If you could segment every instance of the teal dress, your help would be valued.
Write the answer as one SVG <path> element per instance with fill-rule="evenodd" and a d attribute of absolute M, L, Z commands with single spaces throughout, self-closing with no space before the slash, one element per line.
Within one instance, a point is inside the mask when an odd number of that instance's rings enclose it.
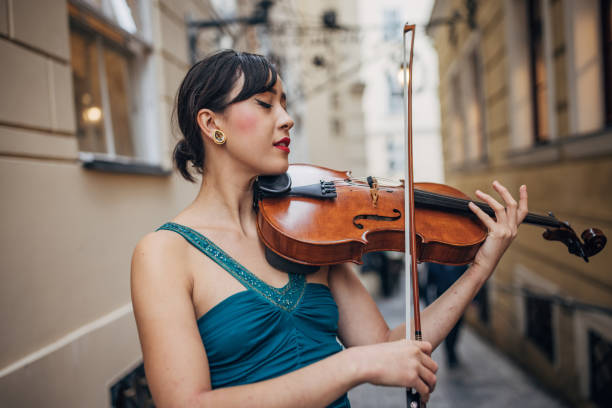
<path fill-rule="evenodd" d="M 227 387 L 258 382 L 280 376 L 316 362 L 342 350 L 337 338 L 338 322 L 338 308 L 327 285 L 315 283 L 307 283 L 304 275 L 289 274 L 289 282 L 282 288 L 271 287 L 258 278 L 203 235 L 188 227 L 170 222 L 162 226 L 157 230 L 168 230 L 176 232 L 218 264 L 242 284 L 246 289 L 230 296 L 219 303 L 198 319 L 197 324 L 208 357 L 212 388 Z M 328 407 L 351 407 L 348 398 L 345 394 Z"/>

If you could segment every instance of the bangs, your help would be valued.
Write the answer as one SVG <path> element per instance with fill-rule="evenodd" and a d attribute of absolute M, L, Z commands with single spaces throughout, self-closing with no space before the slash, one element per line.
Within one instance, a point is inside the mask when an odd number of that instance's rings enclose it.
<path fill-rule="evenodd" d="M 238 65 L 236 68 L 234 81 L 235 83 L 242 74 L 244 81 L 243 86 L 240 92 L 229 104 L 239 102 L 247 99 L 254 95 L 269 91 L 275 86 L 278 76 L 276 69 L 266 58 L 260 55 L 245 53 L 238 53 L 237 57 L 238 61 Z"/>

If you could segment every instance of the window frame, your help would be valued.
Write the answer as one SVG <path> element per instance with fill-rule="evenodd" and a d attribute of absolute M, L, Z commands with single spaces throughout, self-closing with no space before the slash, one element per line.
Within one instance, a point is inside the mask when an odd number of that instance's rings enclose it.
<path fill-rule="evenodd" d="M 553 369 L 559 369 L 561 364 L 560 334 L 560 316 L 559 305 L 553 302 L 551 305 L 551 324 L 553 349 L 552 354 L 553 357 L 552 362 L 545 353 L 541 351 L 539 345 L 533 343 L 533 340 L 527 336 L 526 302 L 524 296 L 515 296 L 515 302 L 517 313 L 517 319 L 520 333 L 525 342 L 529 343 L 533 349 L 538 351 L 544 360 L 548 362 Z M 521 264 L 516 264 L 514 269 L 513 280 L 513 285 L 517 288 L 526 288 L 545 295 L 560 295 L 560 289 L 558 285 L 538 274 Z"/>
<path fill-rule="evenodd" d="M 579 390 L 582 397 L 586 399 L 590 400 L 590 384 L 591 380 L 589 367 L 590 363 L 588 331 L 593 330 L 601 334 L 607 340 L 612 342 L 612 318 L 599 313 L 581 310 L 575 310 L 574 315 L 575 361 L 577 371 L 584 374 L 579 377 Z"/>
<path fill-rule="evenodd" d="M 511 27 L 526 26 L 526 3 L 522 0 L 504 0 L 504 9 L 506 32 L 506 45 L 508 61 L 508 77 L 509 93 L 508 105 L 510 121 L 509 135 L 510 139 L 510 146 L 507 152 L 507 159 L 517 166 L 551 163 L 564 159 L 581 159 L 609 155 L 612 151 L 612 127 L 600 125 L 591 130 L 578 128 L 578 98 L 574 64 L 575 53 L 574 46 L 574 23 L 573 8 L 575 3 L 571 0 L 561 0 L 564 18 L 565 38 L 567 77 L 562 79 L 567 82 L 569 128 L 569 134 L 563 137 L 554 137 L 546 144 L 534 144 L 533 124 L 533 111 L 529 76 L 525 74 L 525 67 L 529 62 L 528 43 L 529 39 L 525 30 L 516 30 Z M 594 97 L 597 108 L 603 112 L 603 95 Z M 556 127 L 558 119 L 554 116 L 551 125 Z M 596 3 L 598 8 L 600 4 L 599 0 L 587 0 Z M 549 110 L 554 108 L 554 103 L 549 103 Z M 551 54 L 550 63 L 552 69 L 553 60 Z M 600 33 L 601 26 L 595 29 Z M 597 25 L 602 19 L 597 18 Z M 601 41 L 601 33 L 597 40 Z M 548 5 L 548 0 L 543 2 Z"/>
<path fill-rule="evenodd" d="M 612 128 L 612 21 L 610 21 L 610 15 L 612 15 L 612 0 L 600 0 L 600 12 L 601 16 L 600 25 L 602 58 L 604 94 L 604 127 L 608 128 Z"/>
<path fill-rule="evenodd" d="M 540 145 L 547 144 L 558 138 L 557 126 L 555 81 L 551 23 L 551 12 L 548 0 L 529 0 L 526 6 L 526 19 L 528 31 L 529 67 L 530 75 L 531 103 L 533 126 L 532 145 Z M 540 115 L 540 107 L 538 103 L 537 76 L 536 52 L 534 38 L 533 9 L 539 9 L 541 21 L 540 34 L 544 64 L 544 70 L 546 77 L 546 104 L 544 114 Z M 540 134 L 540 123 L 543 119 L 544 115 L 547 123 L 548 135 Z"/>
<path fill-rule="evenodd" d="M 101 58 L 105 47 L 129 55 L 129 97 L 138 108 L 130 114 L 131 141 L 133 145 L 133 156 L 118 155 L 115 150 L 108 102 L 108 89 L 102 86 L 103 102 L 103 109 L 105 120 L 105 137 L 107 149 L 106 153 L 79 151 L 78 156 L 84 168 L 103 171 L 158 175 L 171 175 L 171 163 L 162 159 L 163 146 L 159 130 L 161 123 L 158 123 L 160 103 L 146 103 L 142 101 L 157 101 L 158 96 L 156 77 L 156 68 L 153 55 L 151 24 L 151 3 L 146 1 L 139 3 L 140 20 L 142 25 L 140 32 L 132 34 L 119 26 L 83 0 L 69 0 L 68 4 L 70 31 L 79 30 L 94 36 L 98 45 L 98 52 Z M 106 80 L 105 73 L 100 72 L 101 79 Z"/>
<path fill-rule="evenodd" d="M 594 62 L 586 65 L 594 65 L 598 72 L 595 75 L 599 84 L 594 85 L 590 91 L 596 93 L 585 100 L 594 101 L 594 109 L 586 109 L 590 112 L 596 112 L 599 116 L 591 121 L 595 123 L 585 125 L 585 118 L 581 116 L 581 111 L 578 106 L 580 102 L 579 93 L 584 92 L 578 84 L 578 72 L 584 68 L 577 68 L 575 61 L 576 57 L 575 30 L 576 7 L 579 3 L 583 8 L 591 7 L 591 12 L 597 15 L 600 11 L 600 0 L 588 0 L 578 3 L 568 0 L 563 1 L 563 10 L 565 18 L 566 56 L 567 69 L 569 125 L 571 137 L 579 137 L 583 135 L 605 132 L 605 98 L 601 89 L 603 85 L 603 61 L 601 51 L 602 33 L 601 18 L 595 18 L 594 27 L 596 56 Z"/>

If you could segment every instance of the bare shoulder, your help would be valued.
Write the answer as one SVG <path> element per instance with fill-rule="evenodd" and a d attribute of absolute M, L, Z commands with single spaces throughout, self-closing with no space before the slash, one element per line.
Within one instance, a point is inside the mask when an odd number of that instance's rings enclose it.
<path fill-rule="evenodd" d="M 178 284 L 186 288 L 191 284 L 186 261 L 189 248 L 189 244 L 179 235 L 173 232 L 161 230 L 149 233 L 140 239 L 133 251 L 131 269 L 132 292 L 142 286 L 159 285 L 163 286 L 170 285 L 176 286 Z"/>

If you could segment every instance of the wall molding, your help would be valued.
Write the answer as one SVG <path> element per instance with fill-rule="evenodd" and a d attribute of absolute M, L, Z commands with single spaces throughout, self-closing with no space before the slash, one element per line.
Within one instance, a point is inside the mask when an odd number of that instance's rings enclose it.
<path fill-rule="evenodd" d="M 120 319 L 133 312 L 133 308 L 130 302 L 97 319 L 90 322 L 65 335 L 59 339 L 51 343 L 0 369 L 0 379 L 49 355 L 68 345 L 90 333 L 91 333 L 111 323 Z"/>

